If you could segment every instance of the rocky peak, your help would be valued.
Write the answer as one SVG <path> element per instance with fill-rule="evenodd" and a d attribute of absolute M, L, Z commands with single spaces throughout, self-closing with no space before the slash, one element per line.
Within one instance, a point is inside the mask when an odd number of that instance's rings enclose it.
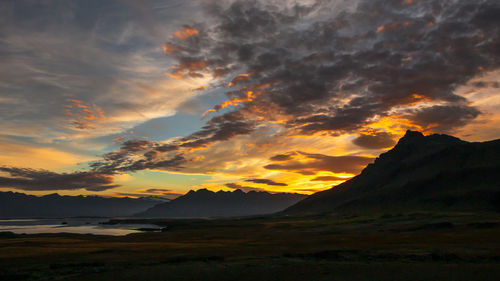
<path fill-rule="evenodd" d="M 425 137 L 422 133 L 417 131 L 407 130 L 404 136 L 398 141 L 397 145 L 410 144 L 415 144 L 424 141 Z"/>

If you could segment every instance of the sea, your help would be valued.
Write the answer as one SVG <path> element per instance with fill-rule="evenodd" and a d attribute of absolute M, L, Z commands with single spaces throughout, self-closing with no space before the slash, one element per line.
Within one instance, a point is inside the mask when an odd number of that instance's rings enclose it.
<path fill-rule="evenodd" d="M 160 231 L 161 227 L 150 224 L 122 224 L 108 225 L 103 223 L 108 221 L 111 218 L 68 218 L 32 219 L 8 219 L 0 220 L 0 232 L 10 232 L 18 234 L 32 234 L 55 233 L 68 233 L 83 234 L 106 235 L 121 236 L 130 234 L 143 232 L 144 229 L 148 229 L 148 231 Z"/>

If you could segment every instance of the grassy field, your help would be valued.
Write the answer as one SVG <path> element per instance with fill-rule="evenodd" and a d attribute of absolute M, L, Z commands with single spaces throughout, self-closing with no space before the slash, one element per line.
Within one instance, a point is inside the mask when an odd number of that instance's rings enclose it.
<path fill-rule="evenodd" d="M 0 234 L 0 280 L 497 280 L 500 275 L 500 214 L 434 214 L 416 213 L 399 215 L 363 216 L 327 216 L 294 218 L 272 217 L 208 220 L 147 220 L 147 222 L 167 226 L 166 231 L 159 233 L 142 233 L 119 237 L 105 236 L 60 234 L 28 235 Z"/>

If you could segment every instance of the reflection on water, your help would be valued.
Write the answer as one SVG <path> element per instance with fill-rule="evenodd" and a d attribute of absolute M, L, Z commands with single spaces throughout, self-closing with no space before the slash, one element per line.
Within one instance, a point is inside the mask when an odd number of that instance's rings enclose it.
<path fill-rule="evenodd" d="M 93 234 L 98 235 L 111 235 L 118 236 L 141 232 L 138 229 L 144 228 L 161 230 L 159 226 L 147 224 L 129 224 L 107 225 L 99 224 L 109 220 L 105 218 L 69 218 L 67 219 L 22 219 L 0 220 L 0 232 L 8 231 L 19 234 L 59 233 Z"/>

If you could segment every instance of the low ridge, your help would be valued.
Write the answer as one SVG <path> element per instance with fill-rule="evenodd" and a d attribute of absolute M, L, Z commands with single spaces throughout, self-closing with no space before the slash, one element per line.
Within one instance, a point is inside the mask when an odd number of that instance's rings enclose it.
<path fill-rule="evenodd" d="M 0 192 L 0 218 L 42 218 L 65 217 L 88 216 L 110 217 L 111 216 L 129 216 L 141 211 L 143 211 L 159 203 L 159 200 L 155 198 L 120 198 L 93 196 L 62 196 L 56 193 L 43 196 L 28 195 L 23 193 L 13 192 Z"/>

